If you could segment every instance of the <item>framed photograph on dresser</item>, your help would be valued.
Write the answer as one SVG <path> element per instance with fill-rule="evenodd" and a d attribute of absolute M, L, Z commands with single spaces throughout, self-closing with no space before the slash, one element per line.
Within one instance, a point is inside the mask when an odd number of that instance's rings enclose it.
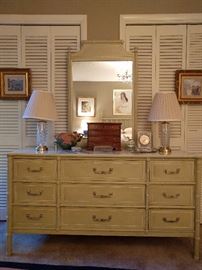
<path fill-rule="evenodd" d="M 178 99 L 179 103 L 202 103 L 202 70 L 177 70 L 176 73 L 176 92 Z"/>

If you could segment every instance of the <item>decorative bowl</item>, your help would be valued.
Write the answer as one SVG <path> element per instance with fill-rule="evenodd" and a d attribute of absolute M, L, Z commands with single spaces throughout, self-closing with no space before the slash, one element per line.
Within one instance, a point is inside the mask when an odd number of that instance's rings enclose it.
<path fill-rule="evenodd" d="M 71 132 L 62 132 L 64 133 L 60 133 L 55 136 L 56 142 L 58 146 L 64 150 L 72 150 L 70 149 L 74 146 L 76 146 L 77 142 L 79 142 L 81 140 L 82 136 L 80 133 L 75 132 L 69 133 Z"/>

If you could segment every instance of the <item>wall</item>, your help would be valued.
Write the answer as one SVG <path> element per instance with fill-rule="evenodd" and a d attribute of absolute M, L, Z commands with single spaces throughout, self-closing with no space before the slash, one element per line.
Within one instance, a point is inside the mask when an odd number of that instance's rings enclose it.
<path fill-rule="evenodd" d="M 136 14 L 149 13 L 147 14 L 156 13 L 202 13 L 202 1 L 200 0 L 149 0 L 0 0 L 0 14 L 87 14 L 88 30 L 88 40 L 98 40 L 119 39 L 119 24 L 120 14 Z"/>

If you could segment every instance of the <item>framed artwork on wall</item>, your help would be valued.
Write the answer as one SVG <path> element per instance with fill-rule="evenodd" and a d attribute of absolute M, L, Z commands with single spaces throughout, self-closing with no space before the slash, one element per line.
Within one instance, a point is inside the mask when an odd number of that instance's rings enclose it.
<path fill-rule="evenodd" d="M 77 102 L 77 116 L 95 116 L 95 98 L 91 97 L 78 97 Z"/>
<path fill-rule="evenodd" d="M 179 103 L 202 103 L 202 70 L 177 70 L 176 73 L 176 92 Z"/>
<path fill-rule="evenodd" d="M 131 115 L 132 113 L 132 89 L 113 89 L 113 115 Z"/>
<path fill-rule="evenodd" d="M 31 94 L 31 73 L 30 69 L 24 68 L 4 68 L 6 69 L 1 68 L 0 71 L 0 99 L 25 99 L 25 100 L 29 98 Z"/>

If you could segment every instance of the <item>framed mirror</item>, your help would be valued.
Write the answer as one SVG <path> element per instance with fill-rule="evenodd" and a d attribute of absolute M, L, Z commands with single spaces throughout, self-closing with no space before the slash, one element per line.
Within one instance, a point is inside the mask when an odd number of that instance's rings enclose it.
<path fill-rule="evenodd" d="M 135 53 L 127 52 L 124 48 L 122 41 L 84 41 L 79 52 L 70 54 L 69 61 L 69 89 L 70 87 L 69 96 L 69 109 L 68 113 L 70 130 L 79 132 L 85 134 L 87 133 L 87 123 L 92 122 L 117 123 L 121 123 L 122 140 L 126 141 L 129 139 L 134 138 L 136 122 L 136 102 L 135 79 Z"/>

